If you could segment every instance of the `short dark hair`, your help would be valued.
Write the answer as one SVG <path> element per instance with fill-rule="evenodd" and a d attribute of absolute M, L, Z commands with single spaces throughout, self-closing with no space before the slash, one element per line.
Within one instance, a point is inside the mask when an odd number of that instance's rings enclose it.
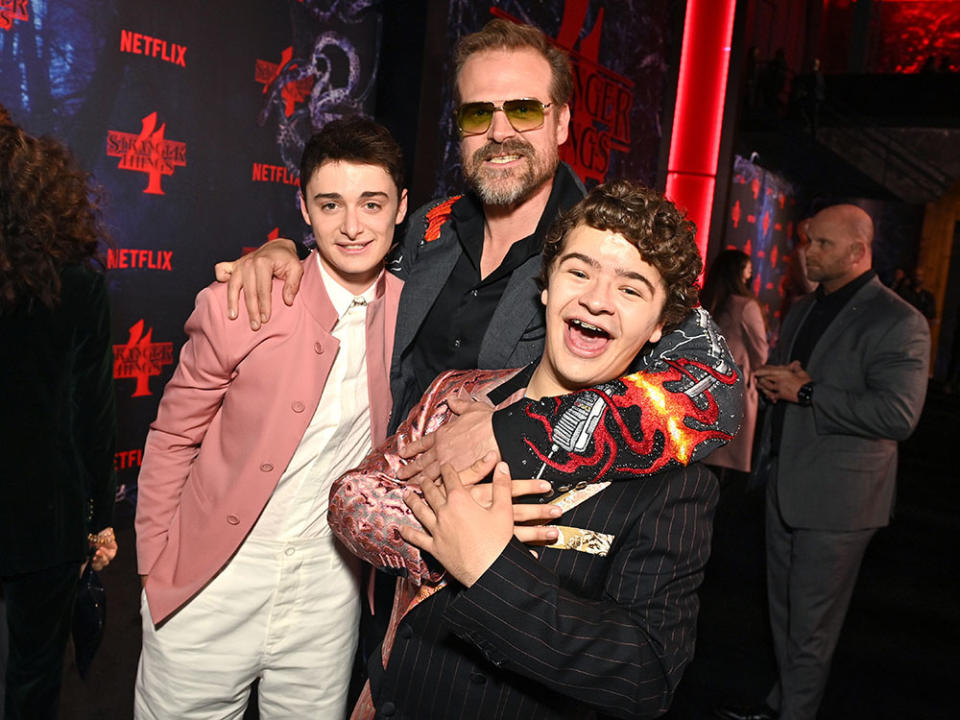
<path fill-rule="evenodd" d="M 302 195 L 306 198 L 306 187 L 315 171 L 325 163 L 341 161 L 382 167 L 393 179 L 399 197 L 404 187 L 404 174 L 402 149 L 389 131 L 384 126 L 368 118 L 358 115 L 332 120 L 309 139 L 302 154 L 300 166 L 300 187 Z"/>
<path fill-rule="evenodd" d="M 495 18 L 487 23 L 481 30 L 462 37 L 456 47 L 454 58 L 454 77 L 453 94 L 456 104 L 460 102 L 458 79 L 465 63 L 472 55 L 482 51 L 532 49 L 540 54 L 549 63 L 551 70 L 550 94 L 552 102 L 559 106 L 567 104 L 572 96 L 574 84 L 570 61 L 566 52 L 551 43 L 544 33 L 531 25 L 521 24 L 503 19 Z"/>
<path fill-rule="evenodd" d="M 550 269 L 562 251 L 565 239 L 574 228 L 582 225 L 618 233 L 637 247 L 644 261 L 655 267 L 662 277 L 666 291 L 666 299 L 661 318 L 666 331 L 675 328 L 698 302 L 697 281 L 703 266 L 695 240 L 696 227 L 676 206 L 659 192 L 627 180 L 617 180 L 595 187 L 585 198 L 561 215 L 548 231 L 542 252 L 543 262 L 538 280 L 541 288 L 546 287 Z"/>

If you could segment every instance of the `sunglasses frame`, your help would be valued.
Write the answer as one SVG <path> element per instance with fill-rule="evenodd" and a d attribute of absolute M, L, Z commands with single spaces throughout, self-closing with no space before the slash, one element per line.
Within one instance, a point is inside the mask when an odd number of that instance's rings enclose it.
<path fill-rule="evenodd" d="M 503 101 L 499 106 L 491 101 L 480 101 L 464 103 L 453 110 L 456 124 L 459 131 L 463 136 L 481 135 L 488 132 L 493 122 L 494 112 L 502 111 L 511 127 L 514 131 L 519 133 L 532 131 L 543 127 L 546 117 L 546 110 L 552 106 L 553 102 L 544 103 L 536 98 L 519 98 Z M 520 130 L 514 124 L 505 107 L 508 103 L 538 103 L 541 107 L 541 120 L 536 126 Z M 488 124 L 483 129 L 469 132 L 464 130 L 461 123 L 460 113 L 464 108 L 476 105 L 490 106 L 492 110 Z"/>

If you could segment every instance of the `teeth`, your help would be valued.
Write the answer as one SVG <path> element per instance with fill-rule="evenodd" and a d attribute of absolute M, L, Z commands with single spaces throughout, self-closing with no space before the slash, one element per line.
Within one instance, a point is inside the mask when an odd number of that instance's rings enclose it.
<path fill-rule="evenodd" d="M 579 319 L 572 319 L 570 323 L 592 332 L 607 334 L 607 333 L 604 329 L 586 322 Z"/>
<path fill-rule="evenodd" d="M 489 162 L 500 164 L 511 162 L 520 158 L 520 155 L 507 155 L 503 156 L 499 156 L 490 158 Z"/>

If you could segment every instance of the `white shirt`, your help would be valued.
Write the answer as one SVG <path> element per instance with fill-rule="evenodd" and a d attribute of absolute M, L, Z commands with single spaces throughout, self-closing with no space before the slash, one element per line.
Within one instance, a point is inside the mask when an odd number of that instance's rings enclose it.
<path fill-rule="evenodd" d="M 334 480 L 347 471 L 357 466 L 369 451 L 372 443 L 370 423 L 365 344 L 366 332 L 366 305 L 375 298 L 376 281 L 357 298 L 326 273 L 317 255 L 321 276 L 328 296 L 339 318 L 332 332 L 340 344 L 315 413 L 270 499 L 250 533 L 250 537 L 265 540 L 282 540 L 323 537 L 331 533 L 326 519 L 329 490 Z"/>

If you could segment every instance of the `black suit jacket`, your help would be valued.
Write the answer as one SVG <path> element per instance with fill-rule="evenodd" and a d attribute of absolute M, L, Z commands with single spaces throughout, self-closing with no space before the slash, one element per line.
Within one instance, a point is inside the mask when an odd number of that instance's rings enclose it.
<path fill-rule="evenodd" d="M 700 464 L 654 476 L 613 483 L 597 495 L 561 517 L 558 523 L 616 536 L 606 557 L 573 550 L 541 549 L 539 561 L 514 538 L 491 568 L 469 589 L 451 584 L 414 608 L 400 623 L 387 669 L 383 670 L 378 657 L 370 660 L 371 685 L 378 718 L 487 720 L 608 717 L 627 718 L 657 717 L 667 710 L 686 665 L 693 656 L 698 605 L 697 591 L 708 556 L 717 482 Z"/>
<path fill-rule="evenodd" d="M 514 539 L 471 589 L 451 582 L 415 606 L 398 623 L 385 670 L 378 652 L 369 662 L 371 690 L 378 717 L 417 719 L 476 718 L 480 720 L 520 718 L 655 717 L 666 711 L 685 665 L 692 658 L 698 606 L 697 591 L 708 556 L 712 517 L 718 493 L 715 477 L 697 464 L 641 478 L 615 470 L 603 478 L 614 481 L 605 487 L 582 481 L 579 490 L 600 490 L 565 511 L 556 524 L 599 534 L 589 549 L 541 548 L 537 558 Z M 477 371 L 448 372 L 437 379 L 394 437 L 368 456 L 361 467 L 336 480 L 331 491 L 329 518 L 332 529 L 351 551 L 379 567 L 405 571 L 411 580 L 440 577 L 426 557 L 399 539 L 399 526 L 419 527 L 401 500 L 404 485 L 394 479 L 400 445 L 434 430 L 449 418 L 448 397 L 486 397 L 499 404 L 508 403 L 525 384 L 517 371 Z M 415 587 L 409 581 L 398 592 L 398 607 L 406 610 Z M 510 466 L 514 477 L 524 477 L 526 467 Z"/>
<path fill-rule="evenodd" d="M 62 287 L 61 302 L 53 311 L 36 302 L 25 303 L 12 312 L 0 315 L 0 375 L 3 385 L 3 399 L 0 403 L 0 436 L 3 440 L 3 470 L 0 485 L 0 575 L 6 576 L 45 569 L 63 563 L 82 560 L 87 550 L 86 534 L 111 524 L 115 479 L 113 470 L 115 422 L 108 295 L 103 275 L 72 265 L 61 272 Z"/>

